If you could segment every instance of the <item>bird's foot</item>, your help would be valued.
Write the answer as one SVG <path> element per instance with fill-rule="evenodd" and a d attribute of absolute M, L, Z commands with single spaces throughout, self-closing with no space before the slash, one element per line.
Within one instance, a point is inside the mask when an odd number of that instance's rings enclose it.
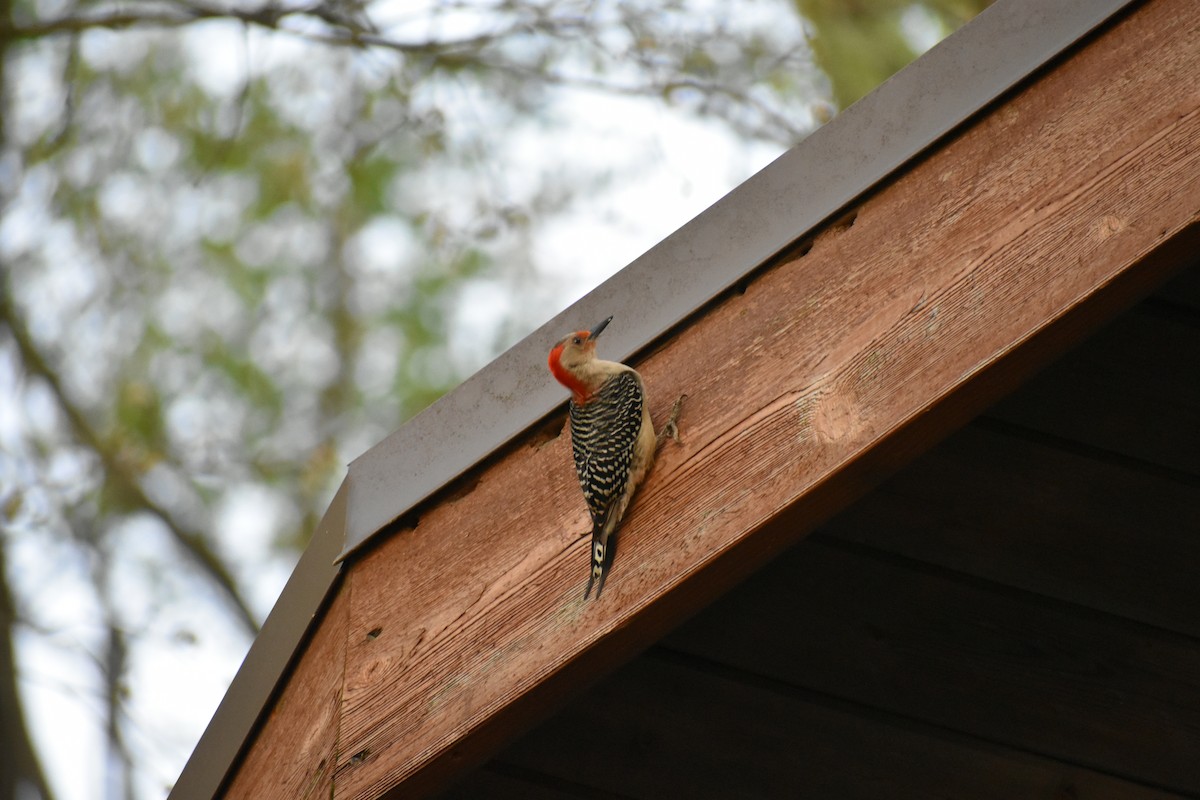
<path fill-rule="evenodd" d="M 675 402 L 670 415 L 667 421 L 658 434 L 657 441 L 659 446 L 667 438 L 673 439 L 677 444 L 681 444 L 677 422 L 684 401 L 688 396 L 682 393 Z"/>

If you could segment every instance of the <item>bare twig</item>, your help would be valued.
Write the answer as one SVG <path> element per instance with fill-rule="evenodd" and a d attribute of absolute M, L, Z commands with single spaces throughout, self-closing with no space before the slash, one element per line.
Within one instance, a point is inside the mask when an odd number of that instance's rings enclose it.
<path fill-rule="evenodd" d="M 67 34 L 76 35 L 89 29 L 179 28 L 201 20 L 224 19 L 285 34 L 323 45 L 384 50 L 456 66 L 465 58 L 482 68 L 548 85 L 571 86 L 630 96 L 660 96 L 682 88 L 694 89 L 707 98 L 723 96 L 761 116 L 759 125 L 727 119 L 741 132 L 762 139 L 784 140 L 788 144 L 807 133 L 754 95 L 730 85 L 680 73 L 635 84 L 624 84 L 592 76 L 555 73 L 542 64 L 523 64 L 489 48 L 522 35 L 536 34 L 564 40 L 577 38 L 585 24 L 578 16 L 556 16 L 534 8 L 487 31 L 459 38 L 407 41 L 380 34 L 367 16 L 357 8 L 344 10 L 328 0 L 320 0 L 299 8 L 285 8 L 269 3 L 258 8 L 246 9 L 211 5 L 203 0 L 181 0 L 170 5 L 162 5 L 138 11 L 119 10 L 33 21 L 14 25 L 0 21 L 0 39 L 20 40 Z M 615 61 L 637 60 L 646 67 L 651 76 L 661 64 L 653 64 L 645 52 L 614 53 L 595 40 L 590 44 Z M 308 19 L 308 26 L 292 23 Z"/>
<path fill-rule="evenodd" d="M 0 22 L 0 38 L 15 40 L 37 39 L 55 35 L 74 34 L 92 29 L 177 28 L 203 20 L 225 19 L 290 34 L 324 44 L 378 47 L 416 55 L 436 55 L 472 51 L 506 38 L 516 32 L 528 30 L 528 24 L 518 23 L 500 30 L 456 39 L 407 42 L 379 35 L 368 22 L 359 23 L 350 16 L 335 13 L 323 2 L 304 8 L 284 8 L 268 5 L 255 9 L 243 9 L 211 6 L 201 2 L 181 2 L 172 7 L 132 11 L 122 10 L 18 23 Z M 327 27 L 327 31 L 307 31 L 285 27 L 284 20 L 291 17 L 320 20 Z"/>

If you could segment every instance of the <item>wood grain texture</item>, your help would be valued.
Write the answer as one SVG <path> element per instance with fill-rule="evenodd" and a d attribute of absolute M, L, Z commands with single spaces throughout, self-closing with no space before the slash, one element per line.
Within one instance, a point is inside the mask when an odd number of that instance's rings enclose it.
<path fill-rule="evenodd" d="M 1196 651 L 1200 598 L 1194 567 L 1200 560 L 1200 482 L 1061 439 L 998 426 L 985 418 L 952 435 L 705 612 L 668 641 L 718 659 L 670 658 L 666 680 L 647 680 L 645 667 L 626 667 L 491 760 L 582 782 L 581 793 L 619 790 L 631 796 L 661 796 L 668 785 L 681 797 L 746 795 L 766 779 L 780 796 L 977 796 L 990 788 L 1001 797 L 1107 797 L 1147 791 L 1166 782 L 1159 774 L 1141 774 L 1139 786 L 1052 777 L 1072 767 L 1041 754 L 1042 767 L 1004 761 L 1015 753 L 1029 754 L 1029 740 L 1004 741 L 1013 725 L 975 725 L 972 734 L 874 708 L 851 674 L 843 702 L 804 687 L 801 680 L 780 683 L 791 660 L 862 661 L 860 637 L 818 635 L 833 617 L 840 630 L 871 625 L 875 639 L 885 636 L 878 617 L 865 620 L 863 612 L 876 606 L 889 621 L 928 620 L 930 603 L 974 620 L 981 603 L 930 600 L 958 583 L 967 598 L 991 595 L 1009 624 L 993 650 L 979 649 L 972 625 L 932 624 L 915 636 L 902 624 L 888 627 L 889 647 L 916 652 L 971 652 L 977 660 L 998 659 L 992 668 L 963 670 L 962 692 L 977 692 L 993 716 L 1024 716 L 1047 701 L 1042 679 L 1026 687 L 1019 676 L 1008 687 L 1009 704 L 997 708 L 991 681 L 971 681 L 971 674 L 1010 673 L 1011 652 L 1028 653 L 1031 664 L 1047 649 L 1046 624 L 1022 624 L 1052 608 L 1060 628 L 1088 630 L 1093 661 L 1113 663 L 1111 697 L 1129 696 L 1121 676 L 1136 668 L 1124 655 L 1131 637 L 1162 640 L 1164 631 L 1185 632 L 1191 639 L 1164 638 Z M 1112 410 L 1135 426 L 1175 425 L 1180 436 L 1200 447 L 1195 415 L 1162 419 L 1125 405 L 1122 385 L 1061 382 L 1071 402 Z M 1158 350 L 1189 350 L 1200 333 L 1155 326 L 1158 301 L 1147 301 L 1121 317 L 1108 332 L 1148 325 L 1159 332 Z M 1129 353 L 1109 336 L 1091 338 L 1080 349 L 1099 374 L 1119 373 Z M 1139 371 L 1139 388 L 1149 396 L 1171 390 L 1174 374 L 1167 364 Z M 1171 697 L 1176 719 L 1189 712 L 1188 697 L 1168 684 L 1142 691 L 1124 704 L 1150 707 L 1140 696 Z M 915 657 L 891 660 L 871 682 L 913 682 Z M 1090 704 L 1071 715 L 1102 733 L 1110 712 Z M 1103 733 L 1090 739 L 1071 737 L 1079 758 Z M 1092 752 L 1084 760 L 1109 768 L 1106 752 Z M 637 660 L 663 660 L 661 645 Z M 993 746 L 982 759 L 974 751 L 985 738 Z M 1066 357 L 1048 371 L 1077 369 Z M 878 560 L 895 579 L 878 580 Z M 697 679 L 688 674 L 698 669 L 720 680 Z M 755 702 L 759 689 L 780 699 Z M 848 557 L 829 560 L 829 544 Z M 1167 729 L 1145 742 L 1154 748 Z M 1024 784 L 1034 774 L 1045 782 Z"/>
<path fill-rule="evenodd" d="M 1142 626 L 1120 625 L 1102 615 L 1088 614 L 1022 593 L 1000 592 L 991 587 L 821 543 L 809 541 L 785 554 L 749 582 L 666 638 L 665 646 L 778 681 L 1052 759 L 1195 796 L 1200 783 L 1200 651 L 1193 640 Z"/>
<path fill-rule="evenodd" d="M 684 446 L 667 445 L 627 519 L 621 548 L 602 602 L 583 603 L 588 527 L 560 418 L 464 480 L 464 487 L 355 561 L 346 580 L 352 590 L 335 798 L 413 797 L 438 787 L 553 708 L 580 685 L 626 659 L 1008 389 L 1177 268 L 1200 234 L 1200 6 L 1183 0 L 1150 2 L 950 139 L 862 204 L 850 224 L 831 227 L 804 256 L 782 262 L 707 312 L 639 364 L 658 420 L 679 392 L 690 395 L 681 420 Z"/>
<path fill-rule="evenodd" d="M 635 660 L 502 753 L 503 762 L 549 772 L 551 777 L 583 782 L 579 797 L 666 798 L 838 798 L 842 800 L 898 800 L 941 797 L 1004 800 L 1015 798 L 1159 798 L 1176 796 L 1079 767 L 1059 763 L 933 727 L 863 709 L 777 683 L 710 668 L 708 663 L 665 657 L 657 649 Z"/>
<path fill-rule="evenodd" d="M 350 600 L 344 585 L 339 587 L 275 702 L 236 770 L 223 796 L 232 800 L 320 800 L 333 796 L 333 777 L 338 758 L 337 742 L 340 719 L 346 632 L 349 624 Z"/>

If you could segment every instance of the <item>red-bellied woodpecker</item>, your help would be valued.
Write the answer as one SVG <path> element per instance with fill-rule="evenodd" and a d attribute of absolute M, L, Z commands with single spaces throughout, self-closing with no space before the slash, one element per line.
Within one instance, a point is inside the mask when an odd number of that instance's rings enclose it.
<path fill-rule="evenodd" d="M 588 597 L 595 582 L 599 598 L 616 550 L 616 533 L 633 494 L 652 466 L 659 442 L 668 436 L 678 441 L 676 421 L 684 397 L 679 397 L 661 433 L 655 433 L 641 376 L 628 365 L 599 359 L 595 356 L 595 341 L 611 320 L 611 315 L 589 331 L 576 331 L 557 342 L 550 352 L 548 362 L 553 376 L 572 393 L 569 409 L 572 444 L 575 466 L 593 524 L 590 575 L 584 597 Z"/>

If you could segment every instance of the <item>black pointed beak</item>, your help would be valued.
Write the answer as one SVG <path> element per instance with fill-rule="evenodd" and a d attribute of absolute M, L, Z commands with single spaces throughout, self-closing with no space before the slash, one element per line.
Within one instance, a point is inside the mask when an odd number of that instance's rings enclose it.
<path fill-rule="evenodd" d="M 589 338 L 594 339 L 598 337 L 608 325 L 612 321 L 613 317 L 609 316 L 592 328 L 592 329 L 589 333 Z"/>

